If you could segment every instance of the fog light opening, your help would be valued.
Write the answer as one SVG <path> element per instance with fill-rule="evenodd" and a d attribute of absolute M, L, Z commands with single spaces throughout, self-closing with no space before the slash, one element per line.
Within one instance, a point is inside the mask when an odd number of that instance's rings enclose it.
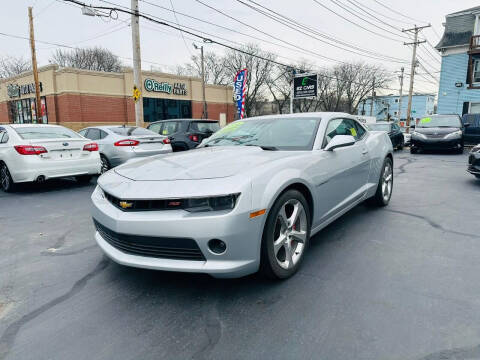
<path fill-rule="evenodd" d="M 209 250 L 213 253 L 219 255 L 225 253 L 227 247 L 225 242 L 221 240 L 217 239 L 213 239 L 208 242 L 208 244 Z"/>

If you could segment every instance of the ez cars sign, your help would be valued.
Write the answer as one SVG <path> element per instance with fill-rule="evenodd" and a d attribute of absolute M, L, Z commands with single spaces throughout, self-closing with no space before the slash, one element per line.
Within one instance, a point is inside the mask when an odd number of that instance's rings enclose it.
<path fill-rule="evenodd" d="M 294 99 L 307 98 L 312 98 L 317 96 L 317 90 L 318 86 L 317 80 L 318 74 L 301 74 L 294 77 Z"/>

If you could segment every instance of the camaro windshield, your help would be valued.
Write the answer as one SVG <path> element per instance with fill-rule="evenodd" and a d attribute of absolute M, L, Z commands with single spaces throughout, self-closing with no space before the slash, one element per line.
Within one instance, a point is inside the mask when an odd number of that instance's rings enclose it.
<path fill-rule="evenodd" d="M 238 120 L 230 124 L 217 132 L 205 142 L 201 146 L 259 146 L 266 149 L 277 150 L 312 150 L 320 119 L 306 118 L 269 118 L 263 119 L 243 121 Z"/>
<path fill-rule="evenodd" d="M 421 119 L 418 124 L 417 127 L 421 128 L 442 127 L 457 127 L 457 128 L 461 127 L 461 123 L 459 118 L 457 117 L 459 116 L 432 116 Z"/>
<path fill-rule="evenodd" d="M 390 124 L 369 124 L 368 127 L 370 130 L 375 131 L 384 131 L 389 132 L 390 130 Z"/>
<path fill-rule="evenodd" d="M 70 138 L 81 138 L 78 134 L 71 130 L 66 128 L 60 127 L 19 127 L 14 129 L 20 137 L 25 140 L 32 139 L 47 139 Z"/>

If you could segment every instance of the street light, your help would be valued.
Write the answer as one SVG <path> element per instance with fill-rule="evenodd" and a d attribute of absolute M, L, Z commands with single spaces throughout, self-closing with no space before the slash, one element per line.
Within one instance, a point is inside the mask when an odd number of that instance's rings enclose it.
<path fill-rule="evenodd" d="M 203 46 L 197 46 L 194 42 L 193 44 L 194 48 L 201 51 L 201 67 L 202 87 L 203 107 L 202 115 L 202 119 L 207 119 L 208 117 L 207 104 L 206 100 L 205 85 L 205 76 L 204 63 L 204 59 Z"/>

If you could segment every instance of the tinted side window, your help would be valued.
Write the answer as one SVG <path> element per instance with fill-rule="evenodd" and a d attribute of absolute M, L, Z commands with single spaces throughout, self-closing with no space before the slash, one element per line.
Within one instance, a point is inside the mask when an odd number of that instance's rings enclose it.
<path fill-rule="evenodd" d="M 81 135 L 81 136 L 86 137 L 86 134 L 88 129 L 84 129 L 77 132 Z"/>
<path fill-rule="evenodd" d="M 9 137 L 6 131 L 0 131 L 0 143 L 7 143 L 9 139 Z"/>
<path fill-rule="evenodd" d="M 178 130 L 178 122 L 165 122 L 163 127 L 162 130 L 162 135 L 170 135 L 176 133 Z"/>
<path fill-rule="evenodd" d="M 357 141 L 363 138 L 366 132 L 366 130 L 357 122 L 355 122 L 356 134 L 357 132 L 356 136 L 354 136 Z"/>
<path fill-rule="evenodd" d="M 91 128 L 88 132 L 86 137 L 92 140 L 99 140 L 101 137 L 100 131 L 99 129 L 95 129 Z"/>
<path fill-rule="evenodd" d="M 156 124 L 152 124 L 147 128 L 150 130 L 156 133 L 160 134 L 161 126 L 162 128 L 162 123 L 154 123 Z"/>
<path fill-rule="evenodd" d="M 108 133 L 102 130 L 100 130 L 100 139 L 103 139 L 108 136 Z"/>
<path fill-rule="evenodd" d="M 355 125 L 355 121 L 351 119 L 332 119 L 327 126 L 325 135 L 324 146 L 326 146 L 335 136 L 340 135 L 348 135 L 353 136 L 357 139 L 358 135 L 356 126 Z"/>

